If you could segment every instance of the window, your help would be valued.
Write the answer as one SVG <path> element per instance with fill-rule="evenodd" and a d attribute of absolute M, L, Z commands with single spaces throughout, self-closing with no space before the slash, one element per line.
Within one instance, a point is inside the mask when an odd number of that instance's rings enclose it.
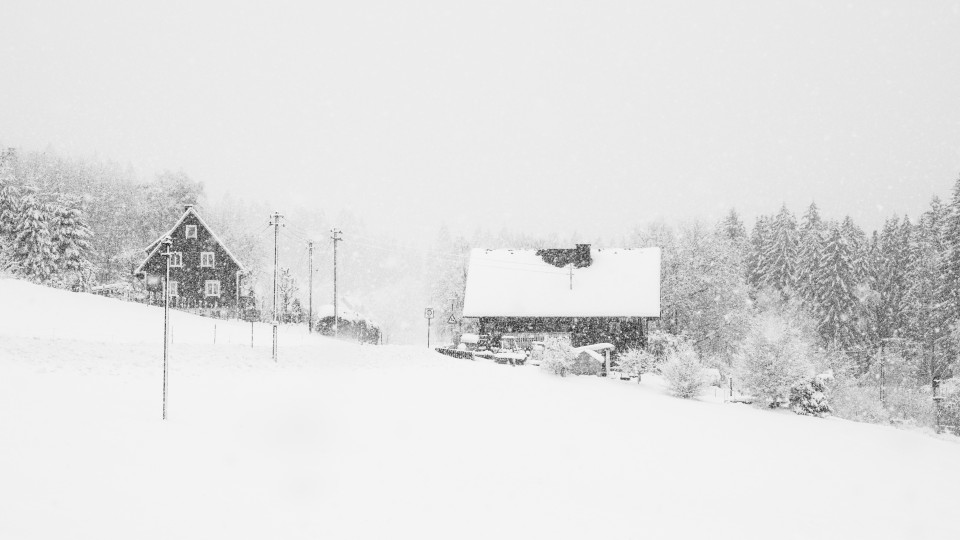
<path fill-rule="evenodd" d="M 214 267 L 214 252 L 201 252 L 201 257 L 200 266 L 203 267 L 210 267 L 210 268 Z"/>
<path fill-rule="evenodd" d="M 206 280 L 205 283 L 205 296 L 210 297 L 210 296 L 219 297 L 220 295 L 220 280 Z"/>
<path fill-rule="evenodd" d="M 172 297 L 177 297 L 179 296 L 178 291 L 178 281 L 174 281 L 172 279 L 169 283 L 169 296 Z"/>
<path fill-rule="evenodd" d="M 197 225 L 186 225 L 185 230 L 185 237 L 188 239 L 197 239 Z"/>
<path fill-rule="evenodd" d="M 183 267 L 182 256 L 182 252 L 171 252 L 170 259 L 170 267 Z"/>

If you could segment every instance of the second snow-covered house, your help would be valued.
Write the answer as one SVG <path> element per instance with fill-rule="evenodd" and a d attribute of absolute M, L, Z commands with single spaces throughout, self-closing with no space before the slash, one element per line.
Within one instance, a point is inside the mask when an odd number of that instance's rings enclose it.
<path fill-rule="evenodd" d="M 587 244 L 579 244 L 573 249 L 520 250 L 502 249 L 473 249 L 470 256 L 463 311 L 463 318 L 475 320 L 480 334 L 489 336 L 495 345 L 504 336 L 516 336 L 521 344 L 539 341 L 549 336 L 565 337 L 575 346 L 606 342 L 613 343 L 618 351 L 645 345 L 648 320 L 660 317 L 660 300 L 661 256 L 659 248 L 628 249 L 596 249 Z"/>
<path fill-rule="evenodd" d="M 146 248 L 146 257 L 134 273 L 141 278 L 149 276 L 164 276 L 166 271 L 165 248 L 162 241 L 166 236 L 171 238 L 170 277 L 169 287 L 172 304 L 177 307 L 206 309 L 235 308 L 240 304 L 240 277 L 244 270 L 244 266 L 199 215 L 193 205 L 187 205 L 183 214 L 171 229 Z M 159 294 L 155 294 L 157 300 L 161 298 Z"/>

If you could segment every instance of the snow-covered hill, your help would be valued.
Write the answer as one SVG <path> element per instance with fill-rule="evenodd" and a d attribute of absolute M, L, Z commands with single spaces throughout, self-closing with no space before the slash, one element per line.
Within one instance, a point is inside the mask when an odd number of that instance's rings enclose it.
<path fill-rule="evenodd" d="M 580 378 L 556 378 L 531 367 L 512 367 L 450 359 L 420 348 L 362 346 L 309 335 L 302 329 L 282 329 L 280 362 L 270 361 L 269 327 L 254 326 L 254 348 L 250 347 L 251 325 L 174 313 L 170 382 L 170 421 L 160 421 L 162 310 L 0 278 L 0 538 L 656 538 L 960 538 L 960 522 L 955 518 L 960 482 L 960 445 L 915 433 L 833 419 L 821 420 L 705 400 L 687 401 L 667 397 L 658 385 Z"/>

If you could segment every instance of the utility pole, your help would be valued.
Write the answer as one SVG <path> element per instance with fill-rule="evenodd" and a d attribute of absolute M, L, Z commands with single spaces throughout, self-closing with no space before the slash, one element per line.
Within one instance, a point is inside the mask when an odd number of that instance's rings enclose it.
<path fill-rule="evenodd" d="M 276 363 L 278 356 L 278 312 L 277 308 L 278 294 L 278 239 L 280 222 L 283 216 L 276 212 L 271 216 L 270 225 L 274 227 L 275 231 L 274 261 L 273 282 L 273 313 L 272 322 L 273 334 L 272 357 Z"/>
<path fill-rule="evenodd" d="M 312 302 L 313 280 L 313 240 L 308 241 L 309 257 L 309 284 L 308 329 L 308 333 L 312 333 L 312 324 L 313 320 L 312 313 Z"/>
<path fill-rule="evenodd" d="M 334 284 L 334 291 L 333 298 L 335 323 L 334 328 L 334 336 L 338 337 L 339 318 L 338 311 L 337 273 L 337 243 L 343 239 L 339 236 L 343 233 L 338 229 L 334 227 L 331 231 L 333 235 L 331 238 L 333 242 L 334 272 L 333 270 Z"/>
<path fill-rule="evenodd" d="M 163 389 L 162 412 L 162 419 L 166 421 L 167 415 L 168 372 L 169 340 L 170 336 L 169 319 L 169 303 L 170 261 L 171 253 L 170 249 L 172 242 L 171 237 L 165 237 L 162 241 L 166 248 L 163 253 L 166 263 L 165 277 L 163 285 L 164 303 L 164 337 L 163 360 Z"/>

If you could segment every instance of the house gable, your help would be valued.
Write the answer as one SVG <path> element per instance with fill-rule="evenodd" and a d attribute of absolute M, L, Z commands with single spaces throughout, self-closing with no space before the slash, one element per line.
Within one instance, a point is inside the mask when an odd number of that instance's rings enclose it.
<path fill-rule="evenodd" d="M 225 307 L 238 305 L 240 295 L 240 275 L 244 272 L 244 268 L 192 207 L 187 209 L 174 226 L 165 235 L 171 238 L 170 252 L 178 254 L 176 258 L 177 266 L 170 266 L 170 281 L 177 283 L 176 305 L 182 307 Z M 166 247 L 160 238 L 150 246 L 146 257 L 134 273 L 138 275 L 165 275 L 168 267 L 163 253 Z M 188 236 L 188 228 L 196 234 Z"/>
<path fill-rule="evenodd" d="M 215 256 L 217 260 L 222 256 L 229 257 L 237 267 L 240 272 L 246 272 L 245 268 L 241 261 L 233 255 L 227 247 L 199 215 L 193 206 L 188 206 L 184 213 L 172 228 L 158 238 L 144 250 L 147 254 L 146 258 L 134 272 L 136 274 L 142 273 L 153 258 L 160 256 L 158 254 L 162 246 L 162 240 L 166 237 L 170 237 L 174 244 L 182 246 L 187 245 L 191 242 L 196 242 L 196 245 L 210 247 L 206 251 L 223 252 Z M 187 238 L 187 226 L 196 226 L 196 238 Z M 170 251 L 181 251 L 172 246 Z M 215 250 L 212 244 L 216 244 L 220 248 Z"/>

